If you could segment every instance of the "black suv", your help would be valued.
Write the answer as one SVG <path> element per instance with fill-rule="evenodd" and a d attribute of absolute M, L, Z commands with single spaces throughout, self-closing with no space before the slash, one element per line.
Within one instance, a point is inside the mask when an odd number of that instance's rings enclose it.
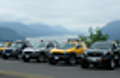
<path fill-rule="evenodd" d="M 2 58 L 5 59 L 9 59 L 10 57 L 18 59 L 20 59 L 22 52 L 22 50 L 27 47 L 28 47 L 28 42 L 26 41 L 17 41 L 15 42 L 8 48 L 2 53 Z"/>
<path fill-rule="evenodd" d="M 120 49 L 117 43 L 113 41 L 107 41 L 105 42 L 97 42 L 92 45 L 90 49 L 89 49 L 82 55 L 81 56 L 81 67 L 84 68 L 88 68 L 90 66 L 102 66 L 108 69 L 113 69 L 117 66 L 120 65 Z"/>

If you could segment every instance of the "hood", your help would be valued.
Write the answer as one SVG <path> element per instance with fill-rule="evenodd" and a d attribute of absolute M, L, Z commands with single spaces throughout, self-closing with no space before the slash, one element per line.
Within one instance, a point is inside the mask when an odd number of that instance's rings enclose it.
<path fill-rule="evenodd" d="M 37 48 L 39 49 L 35 49 L 39 51 L 46 50 L 46 48 Z"/>
<path fill-rule="evenodd" d="M 4 47 L 0 47 L 0 51 L 2 51 L 8 48 Z"/>
<path fill-rule="evenodd" d="M 63 53 L 68 52 L 66 53 L 71 52 L 73 51 L 72 47 L 71 49 L 53 49 L 49 52 L 54 53 Z"/>
<path fill-rule="evenodd" d="M 22 51 L 25 52 L 36 52 L 36 49 L 29 47 L 27 48 L 26 48 Z"/>
<path fill-rule="evenodd" d="M 106 54 L 112 50 L 109 49 L 88 49 L 85 53 L 85 54 L 89 53 L 93 53 L 94 52 Z"/>
<path fill-rule="evenodd" d="M 9 50 L 16 50 L 18 48 L 14 48 L 10 47 L 5 49 Z"/>

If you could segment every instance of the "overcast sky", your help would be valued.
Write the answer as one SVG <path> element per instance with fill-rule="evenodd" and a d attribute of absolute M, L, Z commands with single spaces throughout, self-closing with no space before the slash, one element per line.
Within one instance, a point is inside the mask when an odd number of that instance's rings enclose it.
<path fill-rule="evenodd" d="M 96 27 L 98 26 L 102 27 L 105 24 L 111 21 L 118 20 L 120 19 L 120 0 L 0 0 L 0 21 L 21 21 L 25 23 L 42 23 L 49 24 L 55 26 L 62 26 L 66 27 L 70 29 L 82 29 L 82 31 L 86 31 L 90 26 Z"/>

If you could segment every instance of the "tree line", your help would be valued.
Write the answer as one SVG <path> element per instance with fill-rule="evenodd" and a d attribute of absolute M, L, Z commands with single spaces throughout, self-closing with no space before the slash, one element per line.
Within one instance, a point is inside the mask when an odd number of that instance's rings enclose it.
<path fill-rule="evenodd" d="M 90 45 L 98 41 L 105 41 L 109 39 L 109 35 L 108 34 L 104 34 L 100 28 L 92 29 L 94 28 L 89 28 L 88 34 L 89 33 L 87 36 L 82 36 L 84 35 L 80 36 L 82 35 L 79 36 L 81 41 L 84 41 L 87 45 L 88 47 L 92 46 Z"/>

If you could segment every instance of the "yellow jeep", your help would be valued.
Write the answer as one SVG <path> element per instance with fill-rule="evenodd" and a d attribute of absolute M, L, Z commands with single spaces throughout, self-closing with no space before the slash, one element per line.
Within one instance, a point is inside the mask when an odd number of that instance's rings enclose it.
<path fill-rule="evenodd" d="M 12 42 L 1 42 L 0 45 L 0 53 L 1 55 L 3 51 L 7 49 L 7 48 L 11 46 Z"/>
<path fill-rule="evenodd" d="M 60 63 L 58 62 L 63 62 L 73 65 L 77 64 L 80 59 L 80 55 L 84 53 L 87 49 L 87 48 L 84 42 L 78 42 L 80 43 L 76 42 L 68 42 L 70 43 L 65 43 L 59 44 L 59 46 L 57 48 L 51 49 L 48 58 L 49 56 L 49 63 L 54 65 Z"/>

